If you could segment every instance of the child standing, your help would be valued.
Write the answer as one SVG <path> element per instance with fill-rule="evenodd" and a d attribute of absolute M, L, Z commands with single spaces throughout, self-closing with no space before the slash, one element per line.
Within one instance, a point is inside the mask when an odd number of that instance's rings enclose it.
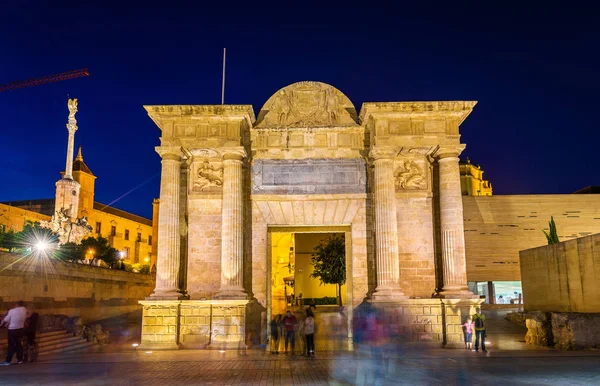
<path fill-rule="evenodd" d="M 466 322 L 466 323 L 463 324 L 464 329 L 465 347 L 465 348 L 470 350 L 472 347 L 472 337 L 474 328 L 474 324 L 471 317 L 469 317 Z"/>

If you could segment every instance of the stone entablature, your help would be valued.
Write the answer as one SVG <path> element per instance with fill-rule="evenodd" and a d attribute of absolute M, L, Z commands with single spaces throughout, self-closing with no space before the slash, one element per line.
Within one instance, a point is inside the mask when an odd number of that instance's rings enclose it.
<path fill-rule="evenodd" d="M 470 300 L 473 296 L 467 288 L 458 156 L 464 148 L 459 139 L 458 127 L 471 111 L 476 102 L 428 102 L 364 103 L 359 118 L 351 101 L 337 89 L 319 82 L 299 82 L 279 90 L 265 103 L 256 120 L 251 106 L 146 106 L 146 110 L 162 131 L 161 144 L 156 150 L 162 157 L 161 195 L 157 287 L 151 301 L 181 301 L 205 299 L 216 304 L 227 301 L 250 301 L 249 310 L 264 310 L 270 315 L 270 229 L 275 226 L 294 227 L 343 227 L 347 244 L 347 295 L 349 321 L 354 308 L 366 299 L 384 306 L 404 304 L 412 298 L 428 298 L 441 283 L 440 297 Z M 436 276 L 435 266 L 442 267 L 443 274 Z M 257 320 L 257 315 L 249 315 L 247 320 Z"/>

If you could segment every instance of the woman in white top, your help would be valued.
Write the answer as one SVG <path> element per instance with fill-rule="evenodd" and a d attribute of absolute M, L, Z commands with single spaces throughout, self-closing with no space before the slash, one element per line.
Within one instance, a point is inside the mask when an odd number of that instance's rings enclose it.
<path fill-rule="evenodd" d="M 307 316 L 304 322 L 304 332 L 306 336 L 307 347 L 307 351 L 309 356 L 314 356 L 315 348 L 314 343 L 314 339 L 315 325 L 314 316 L 310 308 L 307 311 Z"/>

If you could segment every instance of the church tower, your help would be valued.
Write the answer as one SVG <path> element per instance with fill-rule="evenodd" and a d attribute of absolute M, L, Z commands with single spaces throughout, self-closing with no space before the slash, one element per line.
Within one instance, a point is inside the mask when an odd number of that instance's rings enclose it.
<path fill-rule="evenodd" d="M 68 122 L 66 126 L 68 130 L 68 142 L 65 172 L 60 180 L 56 182 L 55 213 L 62 212 L 74 220 L 78 217 L 80 187 L 80 183 L 73 179 L 73 164 L 74 142 L 74 135 L 78 128 L 75 116 L 77 109 L 77 99 L 68 99 L 68 105 L 69 113 Z"/>
<path fill-rule="evenodd" d="M 78 211 L 78 217 L 88 217 L 93 211 L 95 188 L 95 181 L 96 177 L 85 163 L 82 154 L 82 149 L 80 145 L 77 156 L 73 165 L 73 179 L 80 184 L 79 202 Z"/>

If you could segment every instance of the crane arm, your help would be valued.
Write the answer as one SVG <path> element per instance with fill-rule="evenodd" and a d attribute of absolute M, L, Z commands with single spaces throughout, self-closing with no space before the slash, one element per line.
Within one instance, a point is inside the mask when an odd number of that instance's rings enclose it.
<path fill-rule="evenodd" d="M 2 85 L 0 85 L 0 92 L 3 92 L 21 88 L 36 86 L 38 85 L 55 82 L 72 79 L 80 77 L 89 76 L 89 72 L 87 68 L 82 69 L 74 70 L 56 74 L 32 79 L 21 81 L 17 81 Z"/>

